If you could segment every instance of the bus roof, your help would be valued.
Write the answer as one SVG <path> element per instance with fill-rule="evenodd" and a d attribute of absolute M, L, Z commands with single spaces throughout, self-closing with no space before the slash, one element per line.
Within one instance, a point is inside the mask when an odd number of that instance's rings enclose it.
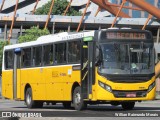
<path fill-rule="evenodd" d="M 94 36 L 94 32 L 96 31 L 91 31 L 87 32 L 78 32 L 80 33 L 72 32 L 65 32 L 56 34 L 52 34 L 39 37 L 36 41 L 27 42 L 18 44 L 10 45 L 4 47 L 4 50 L 9 49 L 21 48 L 31 46 L 35 46 L 37 45 L 50 43 L 62 41 L 67 41 L 75 39 L 80 38 L 91 36 Z"/>

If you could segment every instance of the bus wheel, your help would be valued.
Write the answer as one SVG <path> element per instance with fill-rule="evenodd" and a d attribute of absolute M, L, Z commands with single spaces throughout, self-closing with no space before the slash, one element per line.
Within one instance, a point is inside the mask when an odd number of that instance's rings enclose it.
<path fill-rule="evenodd" d="M 125 110 L 132 110 L 134 108 L 135 104 L 135 102 L 123 102 L 122 104 L 122 108 Z"/>
<path fill-rule="evenodd" d="M 28 108 L 39 108 L 43 107 L 43 102 L 39 101 L 34 101 L 32 97 L 32 89 L 31 88 L 27 88 L 25 95 L 25 101 Z"/>
<path fill-rule="evenodd" d="M 35 107 L 34 102 L 32 99 L 32 92 L 31 88 L 27 88 L 25 95 L 25 99 L 27 107 L 30 108 L 34 108 Z"/>
<path fill-rule="evenodd" d="M 63 102 L 63 104 L 64 108 L 69 109 L 71 108 L 71 102 L 70 102 L 66 101 L 68 102 Z"/>
<path fill-rule="evenodd" d="M 75 110 L 82 110 L 86 108 L 87 106 L 87 105 L 82 98 L 81 89 L 79 86 L 74 89 L 73 98 L 73 102 Z"/>

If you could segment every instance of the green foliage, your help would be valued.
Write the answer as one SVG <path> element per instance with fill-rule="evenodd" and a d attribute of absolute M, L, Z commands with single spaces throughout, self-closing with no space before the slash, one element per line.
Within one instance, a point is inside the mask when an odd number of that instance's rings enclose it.
<path fill-rule="evenodd" d="M 8 41 L 4 41 L 0 40 L 0 74 L 2 70 L 2 62 L 3 54 L 3 50 L 4 46 L 8 45 L 9 44 Z"/>
<path fill-rule="evenodd" d="M 46 29 L 44 29 L 42 30 L 37 27 L 32 27 L 31 29 L 27 29 L 25 32 L 25 35 L 19 36 L 18 41 L 20 43 L 32 41 L 38 40 L 36 39 L 41 36 L 50 34 L 48 30 Z"/>
<path fill-rule="evenodd" d="M 55 1 L 52 11 L 52 15 L 62 15 L 63 14 L 65 10 L 68 5 L 68 4 L 67 0 L 55 0 Z M 51 1 L 49 1 L 49 2 L 36 10 L 35 14 L 38 15 L 47 15 L 49 11 L 51 5 Z M 80 12 L 71 7 L 68 9 L 68 11 L 66 15 L 69 16 L 79 16 L 82 14 Z"/>

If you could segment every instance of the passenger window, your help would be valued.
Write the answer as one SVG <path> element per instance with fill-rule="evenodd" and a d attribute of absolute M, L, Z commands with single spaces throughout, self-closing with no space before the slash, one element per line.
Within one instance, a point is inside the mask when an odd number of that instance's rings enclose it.
<path fill-rule="evenodd" d="M 42 56 L 42 46 L 37 46 L 39 47 L 33 47 L 33 57 L 32 62 L 33 66 L 41 66 L 42 64 L 42 58 L 41 60 Z"/>
<path fill-rule="evenodd" d="M 25 48 L 27 49 L 23 49 L 22 56 L 22 67 L 30 67 L 31 65 L 31 48 Z"/>
<path fill-rule="evenodd" d="M 53 65 L 53 45 L 45 45 L 43 48 L 44 51 L 43 60 L 44 65 Z"/>
<path fill-rule="evenodd" d="M 80 62 L 80 42 L 78 41 L 71 41 L 73 42 L 68 42 L 68 47 L 69 45 L 68 50 L 68 61 L 69 63 L 73 63 Z"/>
<path fill-rule="evenodd" d="M 58 43 L 60 44 L 55 44 L 55 64 L 59 64 L 66 63 L 66 43 Z"/>
<path fill-rule="evenodd" d="M 14 60 L 13 57 L 14 59 L 13 55 L 14 57 L 13 51 L 6 51 L 5 54 L 5 68 L 8 69 L 13 69 L 13 62 Z"/>

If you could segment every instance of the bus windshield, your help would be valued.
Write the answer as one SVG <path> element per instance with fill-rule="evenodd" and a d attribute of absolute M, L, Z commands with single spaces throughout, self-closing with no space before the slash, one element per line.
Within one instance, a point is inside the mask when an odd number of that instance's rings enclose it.
<path fill-rule="evenodd" d="M 102 54 L 101 63 L 99 67 L 99 69 L 100 73 L 107 74 L 146 74 L 154 73 L 154 51 L 153 46 L 149 43 L 133 43 L 129 42 L 131 43 L 102 43 L 101 42 L 100 47 Z"/>

